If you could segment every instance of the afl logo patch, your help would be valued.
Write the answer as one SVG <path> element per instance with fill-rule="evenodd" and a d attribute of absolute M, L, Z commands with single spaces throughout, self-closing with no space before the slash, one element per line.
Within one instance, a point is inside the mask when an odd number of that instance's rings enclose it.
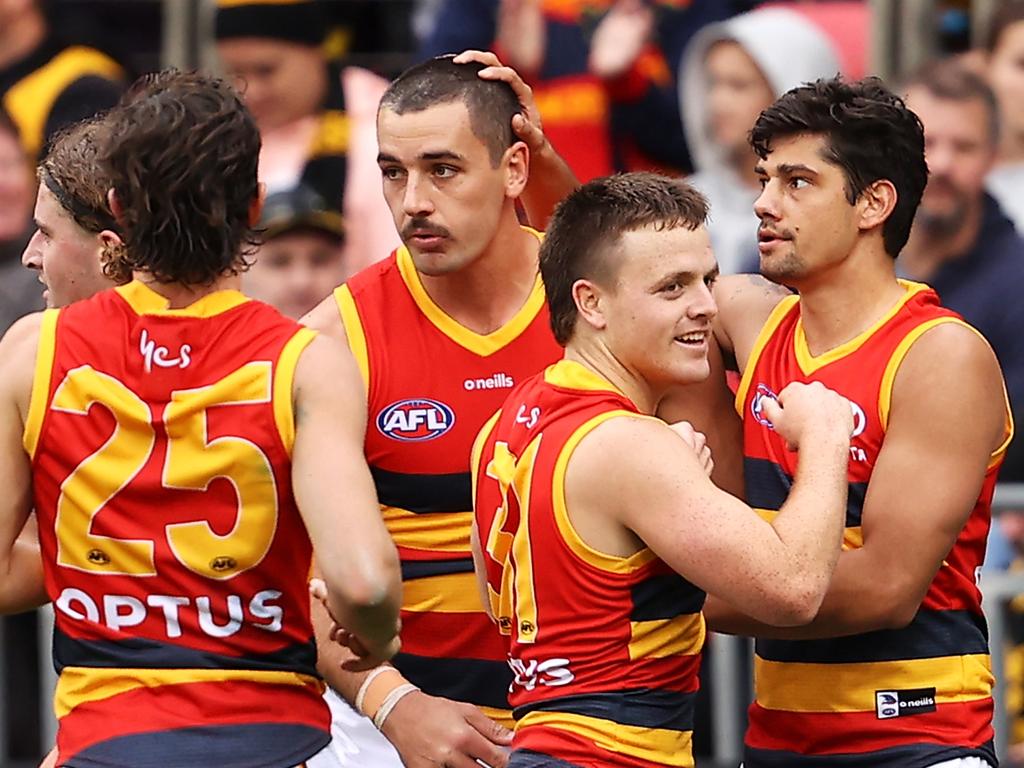
<path fill-rule="evenodd" d="M 758 384 L 750 406 L 752 415 L 757 422 L 770 429 L 774 429 L 773 424 L 763 414 L 763 405 L 765 398 L 778 401 L 778 397 L 770 388 L 763 384 Z"/>
<path fill-rule="evenodd" d="M 854 426 L 850 438 L 854 438 L 860 435 L 865 431 L 867 424 L 867 417 L 861 406 L 851 400 L 850 403 L 854 421 Z"/>
<path fill-rule="evenodd" d="M 402 400 L 389 405 L 378 414 L 376 421 L 377 428 L 383 435 L 396 440 L 407 442 L 417 442 L 431 440 L 441 436 L 449 431 L 454 426 L 455 418 L 453 410 L 448 406 L 435 400 L 420 398 Z"/>

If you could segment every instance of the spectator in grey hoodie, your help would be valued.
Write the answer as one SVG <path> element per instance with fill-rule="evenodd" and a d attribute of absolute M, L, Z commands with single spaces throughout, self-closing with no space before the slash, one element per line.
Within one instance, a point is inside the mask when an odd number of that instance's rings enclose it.
<path fill-rule="evenodd" d="M 696 171 L 688 180 L 707 197 L 710 205 L 709 233 L 722 273 L 757 271 L 757 219 L 752 208 L 760 188 L 753 170 L 757 160 L 746 138 L 758 115 L 780 95 L 805 82 L 836 75 L 841 70 L 837 51 L 823 30 L 794 9 L 773 7 L 755 10 L 704 28 L 692 41 L 683 57 L 679 75 L 681 108 L 686 139 L 690 147 Z"/>

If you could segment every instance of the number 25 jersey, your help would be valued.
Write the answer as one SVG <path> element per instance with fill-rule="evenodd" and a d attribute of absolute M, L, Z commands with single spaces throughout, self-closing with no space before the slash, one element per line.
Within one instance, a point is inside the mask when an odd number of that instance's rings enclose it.
<path fill-rule="evenodd" d="M 60 764 L 83 768 L 136 768 L 213 765 L 229 768 L 290 768 L 323 748 L 329 741 L 327 712 L 316 672 L 307 587 L 312 548 L 291 493 L 292 383 L 296 362 L 314 333 L 234 291 L 215 291 L 184 309 L 167 310 L 167 300 L 138 281 L 44 315 L 24 444 L 33 461 L 33 486 L 47 590 L 55 606 L 54 656 L 59 675 L 55 700 Z"/>

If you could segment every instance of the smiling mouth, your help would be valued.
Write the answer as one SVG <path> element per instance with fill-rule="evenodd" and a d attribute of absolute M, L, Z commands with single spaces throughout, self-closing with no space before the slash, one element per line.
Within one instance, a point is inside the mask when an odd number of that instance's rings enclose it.
<path fill-rule="evenodd" d="M 685 345 L 694 346 L 702 346 L 707 340 L 709 334 L 705 331 L 699 331 L 695 332 L 691 332 L 674 337 L 674 341 Z"/>

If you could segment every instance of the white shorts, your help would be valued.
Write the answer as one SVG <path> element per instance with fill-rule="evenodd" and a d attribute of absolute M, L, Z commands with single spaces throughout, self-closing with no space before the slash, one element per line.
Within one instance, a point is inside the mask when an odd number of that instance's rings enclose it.
<path fill-rule="evenodd" d="M 404 768 L 398 753 L 391 744 L 374 726 L 371 720 L 359 713 L 340 696 L 329 688 L 324 697 L 331 711 L 332 717 L 331 731 L 332 741 L 325 749 L 307 761 L 308 768 Z"/>

